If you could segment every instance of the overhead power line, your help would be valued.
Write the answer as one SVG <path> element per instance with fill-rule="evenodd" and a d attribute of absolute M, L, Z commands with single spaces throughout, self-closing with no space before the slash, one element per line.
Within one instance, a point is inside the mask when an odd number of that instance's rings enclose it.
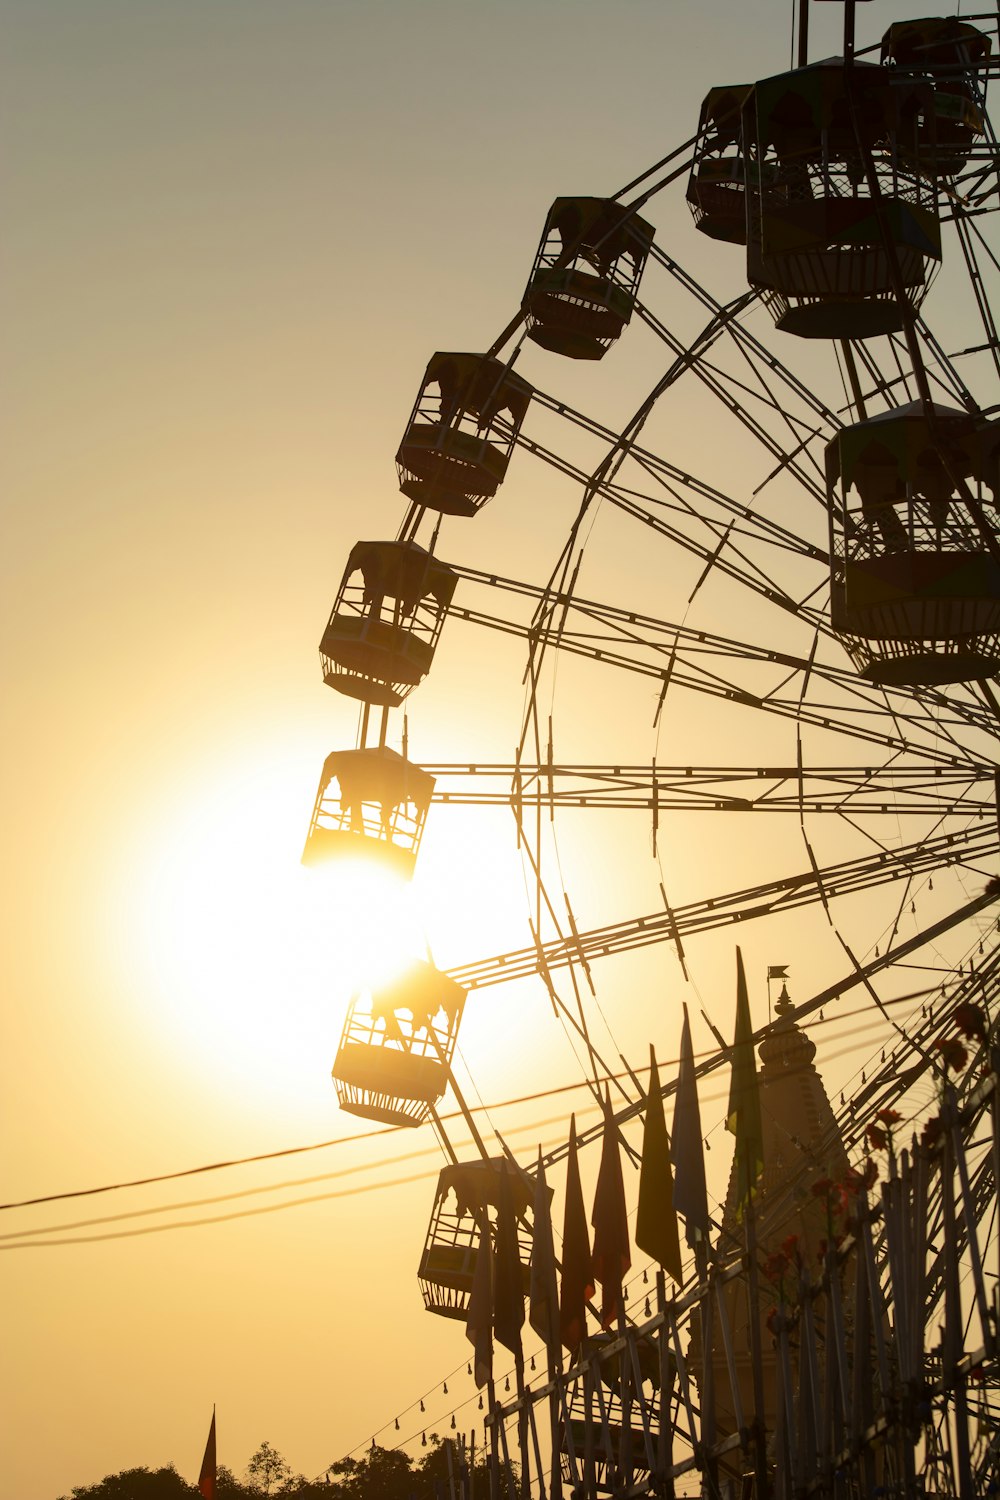
<path fill-rule="evenodd" d="M 421 1171 L 247 1209 L 92 1235 L 39 1239 L 33 1236 L 62 1234 L 67 1231 L 218 1204 L 323 1181 L 333 1180 L 435 1154 L 436 1147 L 431 1146 L 374 1163 L 365 1163 L 309 1178 L 281 1182 L 195 1200 L 190 1200 L 86 1220 L 0 1234 L 0 1251 L 74 1245 L 137 1237 L 176 1229 L 199 1227 L 277 1212 L 285 1209 L 354 1196 L 384 1188 L 392 1188 L 434 1178 L 435 1169 Z M 491 1105 L 477 1106 L 479 1110 L 497 1109 L 589 1086 L 582 1081 Z M 513 1127 L 506 1133 L 510 1136 L 534 1133 L 564 1122 L 560 1116 Z M 859 1031 L 855 1027 L 850 1047 L 828 1054 L 830 1061 L 854 1052 Z M 716 1103 L 727 1095 L 725 1089 L 703 1097 L 703 1103 Z M 892 1004 L 911 1002 L 930 991 L 924 991 L 897 998 Z M 356 1137 L 343 1137 L 342 1142 L 387 1133 L 375 1130 Z M 845 1019 L 858 1014 L 872 1015 L 866 1007 L 834 1019 Z M 578 1115 L 598 1110 L 595 1103 L 576 1110 Z M 872 1020 L 876 1028 L 882 1023 L 878 1016 Z M 457 1113 L 445 1118 L 458 1118 Z"/>
<path fill-rule="evenodd" d="M 323 1141 L 218 1161 L 194 1167 L 95 1186 L 0 1203 L 0 1212 L 161 1183 L 244 1165 L 249 1165 L 342 1146 L 397 1132 L 398 1127 L 387 1126 Z M 589 1083 L 581 1080 L 493 1103 L 473 1106 L 472 1113 L 486 1113 L 535 1101 L 588 1087 Z M 871 1012 L 869 1007 L 861 1007 L 826 1019 L 809 1022 L 809 1029 Z M 887 1004 L 910 1003 L 934 992 L 934 986 L 897 997 Z M 601 1082 L 630 1078 L 631 1074 L 628 1070 L 604 1077 Z M 462 1111 L 452 1111 L 440 1117 L 445 1122 L 462 1118 Z M 660 1067 L 677 1066 L 679 1059 L 660 1059 Z M 714 1048 L 695 1054 L 701 1058 L 714 1055 Z"/>

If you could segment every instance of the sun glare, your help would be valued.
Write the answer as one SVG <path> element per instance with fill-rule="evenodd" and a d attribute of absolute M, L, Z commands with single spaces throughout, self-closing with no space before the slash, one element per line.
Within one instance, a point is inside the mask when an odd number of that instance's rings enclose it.
<path fill-rule="evenodd" d="M 304 822 L 300 779 L 292 767 L 270 761 L 203 782 L 200 791 L 179 793 L 172 815 L 146 834 L 141 875 L 128 883 L 138 949 L 134 958 L 162 999 L 155 1012 L 159 1026 L 189 1065 L 193 1057 L 215 1075 L 277 1095 L 297 1097 L 312 1079 L 324 1094 L 350 997 L 393 980 L 416 958 L 426 957 L 422 930 L 406 883 L 374 861 L 340 860 L 306 870 L 299 863 Z"/>

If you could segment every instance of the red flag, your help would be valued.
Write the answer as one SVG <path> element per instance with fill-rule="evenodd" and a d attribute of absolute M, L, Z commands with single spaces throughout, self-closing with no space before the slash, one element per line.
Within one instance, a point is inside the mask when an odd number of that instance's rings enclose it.
<path fill-rule="evenodd" d="M 216 1423 L 215 1410 L 213 1406 L 213 1414 L 197 1486 L 200 1494 L 204 1500 L 215 1500 L 216 1494 L 217 1469 L 216 1446 Z"/>
<path fill-rule="evenodd" d="M 619 1315 L 623 1310 L 623 1278 L 631 1263 L 626 1201 L 621 1166 L 617 1126 L 608 1097 L 604 1106 L 604 1125 L 601 1160 L 591 1221 L 594 1231 L 592 1274 L 602 1287 L 601 1321 L 603 1329 L 608 1330 L 617 1325 Z"/>
<path fill-rule="evenodd" d="M 563 1345 L 573 1354 L 581 1347 L 586 1330 L 586 1301 L 595 1293 L 591 1273 L 591 1252 L 577 1156 L 575 1117 L 571 1117 L 571 1124 L 563 1234 L 563 1256 L 560 1310 L 560 1334 Z"/>

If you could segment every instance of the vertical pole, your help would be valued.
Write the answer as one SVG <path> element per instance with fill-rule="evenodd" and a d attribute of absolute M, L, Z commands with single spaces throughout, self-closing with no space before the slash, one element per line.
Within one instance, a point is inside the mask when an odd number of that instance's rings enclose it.
<path fill-rule="evenodd" d="M 453 1445 L 451 1440 L 446 1438 L 444 1444 L 446 1455 L 449 1486 L 450 1500 L 460 1500 L 460 1498 L 456 1493 L 456 1480 L 453 1449 Z"/>
<path fill-rule="evenodd" d="M 756 1488 L 756 1500 L 769 1500 L 770 1492 L 766 1454 L 766 1433 L 760 1322 L 760 1304 L 756 1228 L 752 1194 L 748 1194 L 744 1207 L 748 1269 L 748 1290 L 753 1392 L 755 1413 L 754 1420 L 754 1445 Z"/>
<path fill-rule="evenodd" d="M 518 1401 L 518 1439 L 521 1468 L 520 1489 L 522 1500 L 530 1500 L 530 1457 L 528 1444 L 527 1399 L 525 1390 L 523 1353 L 515 1354 L 515 1378 Z M 539 1482 L 542 1477 L 539 1471 Z"/>
<path fill-rule="evenodd" d="M 359 748 L 366 748 L 367 735 L 371 705 L 370 701 L 365 700 L 363 708 L 362 715 L 359 739 Z"/>
<path fill-rule="evenodd" d="M 659 1482 L 658 1493 L 671 1500 L 674 1495 L 672 1451 L 672 1432 L 671 1407 L 674 1367 L 670 1358 L 666 1310 L 665 1275 L 662 1269 L 658 1269 L 656 1276 L 656 1288 L 657 1310 L 662 1319 L 658 1342 L 660 1370 L 659 1390 L 658 1476 Z"/>
<path fill-rule="evenodd" d="M 991 1045 L 990 1054 L 990 1069 L 993 1076 L 993 1091 L 991 1101 L 992 1155 L 994 1182 L 993 1194 L 995 1200 L 1000 1190 L 1000 1049 Z M 1000 1314 L 1000 1236 L 998 1236 L 997 1251 L 997 1270 L 998 1280 L 994 1306 L 996 1311 Z"/>
<path fill-rule="evenodd" d="M 715 1382 L 714 1359 L 714 1299 L 709 1267 L 709 1248 L 706 1240 L 700 1239 L 695 1248 L 697 1278 L 700 1284 L 699 1313 L 702 1353 L 701 1436 L 709 1493 L 713 1495 L 718 1492 L 718 1461 L 710 1454 L 716 1442 Z"/>
<path fill-rule="evenodd" d="M 487 1382 L 487 1397 L 489 1413 L 490 1439 L 490 1500 L 500 1500 L 499 1449 L 499 1435 L 498 1431 L 499 1413 L 495 1385 L 491 1374 Z"/>
<path fill-rule="evenodd" d="M 809 7 L 810 0 L 799 0 L 798 22 L 797 68 L 805 68 L 808 63 L 808 41 Z"/>
<path fill-rule="evenodd" d="M 845 0 L 845 8 L 844 17 L 845 23 L 844 46 L 844 58 L 846 64 L 851 65 L 854 59 L 855 41 L 855 16 L 856 0 Z"/>
<path fill-rule="evenodd" d="M 549 1405 L 550 1449 L 550 1470 L 549 1489 L 551 1500 L 562 1500 L 562 1482 L 559 1427 L 560 1423 L 560 1389 L 562 1360 L 557 1330 L 554 1334 L 550 1326 L 550 1337 L 547 1342 L 548 1377 L 550 1382 Z"/>
<path fill-rule="evenodd" d="M 961 1367 L 963 1348 L 963 1316 L 961 1294 L 958 1238 L 954 1186 L 955 1159 L 954 1138 L 950 1128 L 946 1133 L 941 1162 L 942 1214 L 942 1233 L 944 1244 L 945 1319 L 942 1352 L 942 1382 L 944 1391 L 952 1390 L 954 1428 L 956 1444 L 954 1459 L 958 1492 L 963 1498 L 974 1494 L 970 1452 L 968 1400 L 965 1371 Z M 945 1106 L 947 1123 L 950 1127 L 954 1121 L 954 1112 L 950 1099 Z"/>
<path fill-rule="evenodd" d="M 623 1302 L 619 1307 L 617 1330 L 619 1336 L 624 1342 L 618 1361 L 621 1417 L 621 1428 L 617 1466 L 618 1470 L 617 1483 L 630 1488 L 633 1482 L 632 1473 L 633 1462 L 632 1453 L 632 1390 L 631 1353 Z"/>
<path fill-rule="evenodd" d="M 530 1429 L 537 1479 L 537 1490 L 538 1500 L 547 1500 L 547 1494 L 542 1457 L 535 1415 L 535 1404 L 530 1389 L 527 1393 L 526 1406 L 526 1419 Z M 531 1493 L 529 1484 L 529 1494 Z"/>
<path fill-rule="evenodd" d="M 594 1433 L 591 1372 L 590 1359 L 584 1356 L 581 1374 L 584 1396 L 584 1459 L 583 1482 L 583 1500 L 596 1500 L 596 1469 L 594 1447 Z"/>

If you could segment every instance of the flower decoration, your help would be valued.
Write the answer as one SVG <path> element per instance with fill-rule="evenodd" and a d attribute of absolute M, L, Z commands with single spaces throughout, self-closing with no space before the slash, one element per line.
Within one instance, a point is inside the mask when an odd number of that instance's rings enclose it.
<path fill-rule="evenodd" d="M 766 1278 L 773 1282 L 779 1282 L 787 1271 L 789 1267 L 789 1259 L 781 1250 L 770 1255 L 764 1263 L 763 1271 Z"/>
<path fill-rule="evenodd" d="M 933 1046 L 939 1053 L 944 1067 L 955 1072 L 959 1072 L 966 1067 L 968 1059 L 967 1049 L 961 1042 L 954 1038 L 941 1037 L 934 1041 Z"/>
<path fill-rule="evenodd" d="M 985 1043 L 987 1039 L 987 1028 L 984 1013 L 981 1007 L 971 1002 L 962 1002 L 956 1009 L 954 1015 L 960 1033 L 968 1039 Z"/>

